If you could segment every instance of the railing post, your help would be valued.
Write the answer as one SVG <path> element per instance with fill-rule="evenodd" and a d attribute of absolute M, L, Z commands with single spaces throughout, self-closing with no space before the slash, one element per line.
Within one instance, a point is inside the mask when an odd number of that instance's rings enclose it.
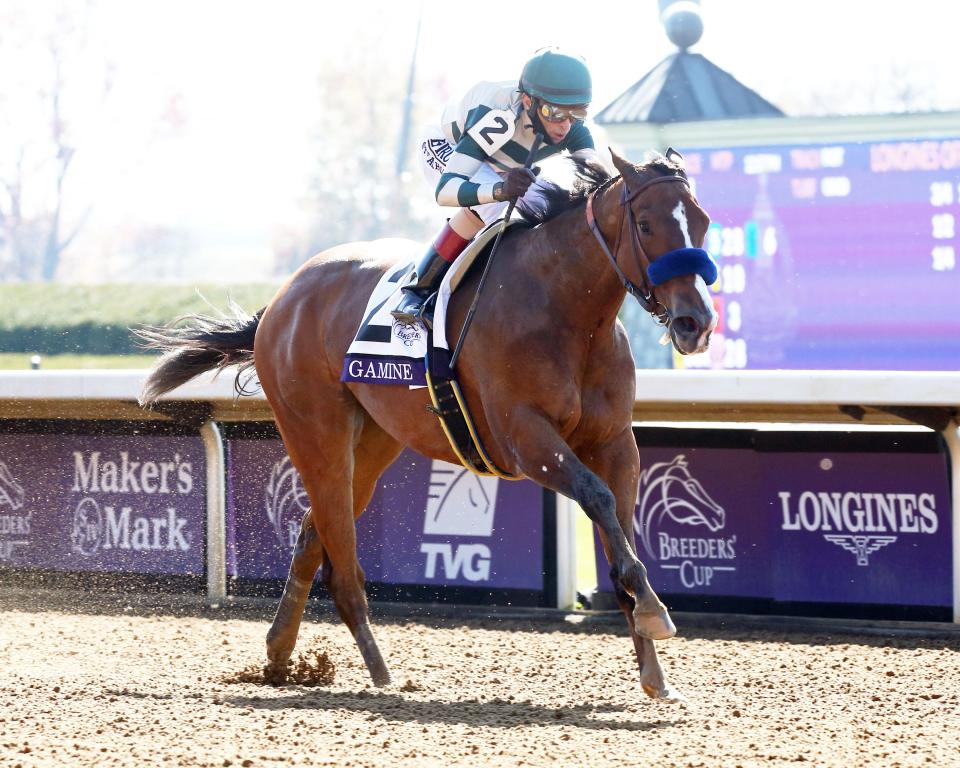
<path fill-rule="evenodd" d="M 214 421 L 208 420 L 203 425 L 200 430 L 204 445 L 206 458 L 206 495 L 207 499 L 206 552 L 207 598 L 209 604 L 216 605 L 226 598 L 226 502 L 225 497 L 226 469 L 224 448 L 220 430 Z"/>
<path fill-rule="evenodd" d="M 575 502 L 560 494 L 555 494 L 556 500 L 556 561 L 557 565 L 556 608 L 569 610 L 576 605 L 576 581 L 577 575 L 575 522 L 579 509 Z"/>

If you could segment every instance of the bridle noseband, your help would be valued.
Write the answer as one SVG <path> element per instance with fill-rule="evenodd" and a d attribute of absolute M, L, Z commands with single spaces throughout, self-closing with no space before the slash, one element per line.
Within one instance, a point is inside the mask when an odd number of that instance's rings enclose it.
<path fill-rule="evenodd" d="M 658 258 L 656 276 L 650 273 L 653 262 L 646 253 L 640 240 L 631 203 L 640 194 L 654 184 L 672 182 L 678 182 L 690 187 L 687 179 L 680 175 L 666 175 L 650 179 L 631 191 L 628 187 L 625 177 L 620 200 L 621 218 L 615 245 L 612 253 L 597 223 L 593 211 L 593 199 L 596 191 L 588 196 L 586 206 L 586 216 L 589 228 L 599 243 L 625 288 L 652 317 L 660 325 L 669 326 L 671 320 L 667 307 L 656 298 L 655 287 L 680 274 L 700 274 L 709 285 L 716 281 L 717 275 L 716 265 L 704 249 L 684 248 L 669 251 Z M 625 274 L 616 260 L 625 223 L 629 225 L 634 260 L 639 268 L 641 285 L 637 286 Z M 626 215 L 622 215 L 625 207 Z"/>

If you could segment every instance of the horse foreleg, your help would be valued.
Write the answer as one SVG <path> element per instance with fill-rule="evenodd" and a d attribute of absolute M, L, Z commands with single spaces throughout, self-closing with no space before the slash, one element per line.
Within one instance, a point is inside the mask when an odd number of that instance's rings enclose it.
<path fill-rule="evenodd" d="M 286 678 L 286 667 L 295 646 L 307 599 L 316 573 L 323 558 L 323 549 L 309 510 L 303 518 L 284 590 L 273 621 L 267 635 L 267 649 L 268 663 L 265 674 L 270 681 L 281 682 Z"/>
<path fill-rule="evenodd" d="M 639 473 L 639 456 L 634 442 L 632 455 L 621 434 L 615 442 L 592 447 L 584 452 L 590 462 L 604 468 L 604 476 L 610 479 L 610 486 L 578 456 L 557 432 L 553 424 L 542 415 L 528 408 L 517 408 L 512 413 L 513 421 L 504 432 L 514 435 L 518 463 L 523 474 L 542 485 L 575 500 L 600 530 L 608 559 L 616 571 L 620 584 L 637 601 L 634 612 L 635 632 L 652 639 L 665 639 L 675 635 L 676 629 L 666 609 L 649 584 L 645 567 L 636 555 L 631 528 L 624 528 L 622 516 L 632 513 Z M 623 473 L 629 473 L 627 486 L 618 477 Z M 617 486 L 617 495 L 610 489 Z"/>
<path fill-rule="evenodd" d="M 650 698 L 671 701 L 684 701 L 683 697 L 668 683 L 657 653 L 654 641 L 641 636 L 636 632 L 634 618 L 635 601 L 631 595 L 624 590 L 615 573 L 611 573 L 615 594 L 619 605 L 625 616 L 630 629 L 640 672 L 640 682 L 643 690 Z"/>
<path fill-rule="evenodd" d="M 676 634 L 676 628 L 667 610 L 649 583 L 646 568 L 636 555 L 633 527 L 633 517 L 639 479 L 639 457 L 632 431 L 629 426 L 620 435 L 604 443 L 594 445 L 582 451 L 584 463 L 598 483 L 610 488 L 607 492 L 613 502 L 602 517 L 584 506 L 584 510 L 599 527 L 604 550 L 612 569 L 611 575 L 615 589 L 629 597 L 633 607 L 628 617 L 632 630 L 642 638 L 655 639 L 666 639 Z"/>
<path fill-rule="evenodd" d="M 587 464 L 608 482 L 616 498 L 617 508 L 616 515 L 620 529 L 634 551 L 635 547 L 633 523 L 635 503 L 639 478 L 639 458 L 632 429 L 628 429 L 615 439 L 590 451 L 586 456 Z M 613 567 L 610 574 L 617 600 L 630 628 L 640 672 L 641 687 L 648 696 L 656 699 L 677 700 L 681 698 L 668 683 L 657 653 L 654 641 L 642 631 L 638 631 L 637 622 L 648 620 L 648 616 L 638 612 L 636 599 L 625 587 L 618 569 Z M 610 555 L 613 548 L 605 536 L 600 535 L 610 562 L 614 562 Z M 672 622 L 663 608 L 667 621 L 672 628 Z M 660 619 L 655 614 L 654 623 Z"/>

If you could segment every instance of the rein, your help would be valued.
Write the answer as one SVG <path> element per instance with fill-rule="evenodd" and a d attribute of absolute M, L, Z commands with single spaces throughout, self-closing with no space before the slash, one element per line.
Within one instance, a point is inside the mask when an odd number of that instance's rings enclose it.
<path fill-rule="evenodd" d="M 613 252 L 609 248 L 593 214 L 593 200 L 596 193 L 592 193 L 587 197 L 586 214 L 588 226 L 609 260 L 624 287 L 653 318 L 660 325 L 669 327 L 671 320 L 667 308 L 656 298 L 655 287 L 681 274 L 700 274 L 709 285 L 716 281 L 717 275 L 716 265 L 704 249 L 685 248 L 675 249 L 664 254 L 658 259 L 652 275 L 651 270 L 654 264 L 645 251 L 640 240 L 631 203 L 639 194 L 654 184 L 670 182 L 679 182 L 689 187 L 689 182 L 681 175 L 658 176 L 630 191 L 625 179 L 620 201 L 621 215 Z M 629 226 L 634 259 L 639 269 L 641 285 L 637 286 L 626 275 L 616 260 L 625 223 Z"/>

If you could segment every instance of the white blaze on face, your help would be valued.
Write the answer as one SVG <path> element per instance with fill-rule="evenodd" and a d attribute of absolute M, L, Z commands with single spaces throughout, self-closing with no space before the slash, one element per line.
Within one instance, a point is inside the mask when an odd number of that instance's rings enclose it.
<path fill-rule="evenodd" d="M 709 289 L 702 276 L 698 274 L 695 277 L 695 287 L 701 297 L 701 299 L 706 307 L 711 307 L 713 304 Z M 715 329 L 718 322 L 718 316 L 714 315 L 712 323 L 709 329 L 711 332 Z"/>
<path fill-rule="evenodd" d="M 689 234 L 687 217 L 682 199 L 671 213 L 677 221 L 682 235 L 683 235 L 685 247 L 692 248 L 692 241 Z"/>

